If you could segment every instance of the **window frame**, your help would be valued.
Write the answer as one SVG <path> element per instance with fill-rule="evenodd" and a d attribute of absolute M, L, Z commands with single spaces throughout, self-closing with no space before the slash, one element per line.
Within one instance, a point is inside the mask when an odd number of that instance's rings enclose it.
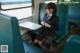
<path fill-rule="evenodd" d="M 32 12 L 33 12 L 33 3 L 34 1 L 33 0 L 31 1 L 31 5 L 30 6 L 24 6 L 24 7 L 16 7 L 16 8 L 2 9 L 2 6 L 1 5 L 6 5 L 6 4 L 1 4 L 1 2 L 0 2 L 0 11 L 18 10 L 18 9 L 24 9 L 24 8 L 32 8 Z M 25 17 L 21 19 L 18 20 L 24 20 L 25 19 Z M 13 5 L 18 4 L 18 2 L 14 3 Z M 25 4 L 25 2 L 22 2 L 21 4 Z M 12 3 L 7 4 L 8 5 Z M 32 17 L 32 16 L 29 16 Z M 20 4 L 20 3 L 19 3 Z"/>

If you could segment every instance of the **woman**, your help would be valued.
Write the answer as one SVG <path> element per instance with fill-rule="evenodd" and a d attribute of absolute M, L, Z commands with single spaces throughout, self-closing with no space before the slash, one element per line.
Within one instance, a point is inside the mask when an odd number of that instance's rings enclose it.
<path fill-rule="evenodd" d="M 42 44 L 46 45 L 46 47 L 50 47 L 50 46 L 53 42 L 56 32 L 57 28 L 58 30 L 59 20 L 57 14 L 56 16 L 57 8 L 55 4 L 51 2 L 52 3 L 48 3 L 46 7 L 46 12 L 42 21 L 41 22 L 42 27 L 43 25 L 42 30 L 43 28 L 41 35 L 44 37 L 39 40 L 35 39 L 36 40 L 34 41 L 39 43 L 39 45 L 44 46 Z"/>

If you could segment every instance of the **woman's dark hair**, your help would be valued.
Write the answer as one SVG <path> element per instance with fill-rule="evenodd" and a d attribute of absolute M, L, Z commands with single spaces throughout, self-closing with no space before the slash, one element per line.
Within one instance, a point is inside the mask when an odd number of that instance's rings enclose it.
<path fill-rule="evenodd" d="M 55 4 L 51 2 L 47 4 L 46 9 L 54 9 L 53 15 L 54 14 L 56 14 L 57 10 L 56 4 Z"/>

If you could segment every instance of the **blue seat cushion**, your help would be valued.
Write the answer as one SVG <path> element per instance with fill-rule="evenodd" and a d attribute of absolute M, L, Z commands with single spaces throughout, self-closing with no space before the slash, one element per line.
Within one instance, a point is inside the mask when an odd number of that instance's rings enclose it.
<path fill-rule="evenodd" d="M 39 48 L 34 45 L 27 42 L 23 42 L 25 53 L 44 53 L 44 50 L 41 48 Z"/>
<path fill-rule="evenodd" d="M 73 36 L 69 37 L 69 38 L 66 43 L 64 49 L 64 53 L 80 53 L 80 36 L 74 35 L 76 36 Z"/>

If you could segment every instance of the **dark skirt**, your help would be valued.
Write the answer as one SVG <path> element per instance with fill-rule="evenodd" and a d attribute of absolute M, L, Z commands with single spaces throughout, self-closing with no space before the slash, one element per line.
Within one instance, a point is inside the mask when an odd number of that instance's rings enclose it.
<path fill-rule="evenodd" d="M 46 45 L 46 44 L 50 46 L 54 41 L 55 37 L 55 32 L 51 31 L 43 30 L 40 34 L 40 36 L 36 37 L 41 41 L 43 41 L 43 44 Z"/>

